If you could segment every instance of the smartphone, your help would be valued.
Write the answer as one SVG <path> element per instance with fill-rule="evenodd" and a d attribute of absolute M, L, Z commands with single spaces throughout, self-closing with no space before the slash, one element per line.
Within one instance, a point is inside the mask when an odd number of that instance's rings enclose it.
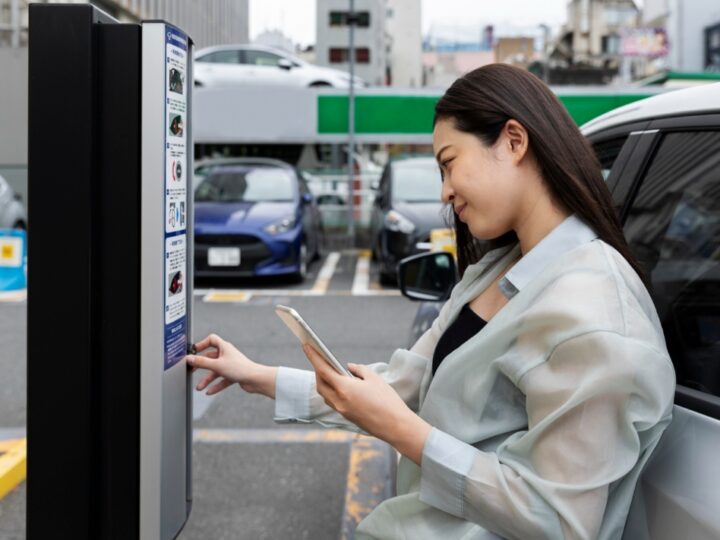
<path fill-rule="evenodd" d="M 325 360 L 329 364 L 339 373 L 346 376 L 354 377 L 335 357 L 310 327 L 295 310 L 289 307 L 281 305 L 276 305 L 275 310 L 277 314 L 300 341 L 304 345 L 309 343 L 316 349 Z"/>

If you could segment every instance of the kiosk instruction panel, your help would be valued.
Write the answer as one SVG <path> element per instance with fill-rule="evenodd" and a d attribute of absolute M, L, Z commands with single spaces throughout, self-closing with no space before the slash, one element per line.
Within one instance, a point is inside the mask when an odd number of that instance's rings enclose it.
<path fill-rule="evenodd" d="M 187 308 L 186 304 L 187 262 L 187 139 L 186 130 L 187 108 L 186 76 L 187 70 L 187 36 L 175 29 L 168 26 L 166 30 L 165 49 L 166 56 L 165 77 L 165 116 L 166 120 L 165 143 L 165 302 L 164 310 L 165 316 L 164 368 L 169 369 L 184 357 L 187 345 Z"/>

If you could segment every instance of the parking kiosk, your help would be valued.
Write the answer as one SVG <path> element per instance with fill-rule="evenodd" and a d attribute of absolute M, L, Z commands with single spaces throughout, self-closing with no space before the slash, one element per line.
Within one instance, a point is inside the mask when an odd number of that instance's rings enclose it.
<path fill-rule="evenodd" d="M 192 196 L 188 179 L 192 170 L 191 104 L 192 100 L 192 39 L 163 20 L 123 25 L 91 5 L 31 4 L 30 9 L 29 102 L 29 140 L 28 433 L 27 536 L 30 540 L 50 538 L 97 539 L 168 539 L 177 537 L 189 515 L 191 506 L 191 378 L 183 359 L 192 336 Z"/>

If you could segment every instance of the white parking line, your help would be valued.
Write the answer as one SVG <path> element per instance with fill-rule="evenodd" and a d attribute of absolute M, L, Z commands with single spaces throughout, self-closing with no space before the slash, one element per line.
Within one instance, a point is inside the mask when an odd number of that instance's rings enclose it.
<path fill-rule="evenodd" d="M 371 254 L 369 250 L 359 252 L 357 260 L 355 274 L 352 287 L 352 293 L 354 296 L 361 295 L 366 295 L 369 291 L 369 281 L 370 259 Z"/>
<path fill-rule="evenodd" d="M 339 252 L 331 252 L 328 256 L 316 279 L 315 283 L 312 289 L 312 294 L 319 295 L 326 293 L 338 262 L 341 256 Z"/>
<path fill-rule="evenodd" d="M 332 279 L 341 256 L 341 252 L 331 252 L 327 257 L 311 289 L 217 289 L 199 288 L 193 291 L 194 296 L 201 296 L 205 302 L 218 302 L 241 303 L 257 297 L 276 297 L 280 296 L 295 297 L 322 296 L 398 296 L 402 293 L 396 289 L 382 289 L 373 283 L 371 289 L 370 278 L 370 261 L 371 253 L 368 249 L 358 252 L 348 250 L 347 255 L 359 254 L 351 290 L 328 290 Z"/>

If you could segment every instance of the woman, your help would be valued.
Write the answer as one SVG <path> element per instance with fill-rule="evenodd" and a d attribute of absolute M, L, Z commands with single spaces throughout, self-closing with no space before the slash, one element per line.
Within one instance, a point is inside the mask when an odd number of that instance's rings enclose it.
<path fill-rule="evenodd" d="M 188 357 L 189 364 L 211 370 L 198 389 L 222 377 L 208 392 L 213 394 L 236 382 L 246 390 L 276 398 L 276 421 L 302 421 L 365 431 L 392 444 L 401 454 L 396 497 L 383 502 L 358 526 L 358 538 L 620 538 L 639 474 L 670 419 L 674 389 L 674 374 L 656 313 L 641 276 L 641 270 L 628 249 L 594 154 L 559 101 L 538 78 L 520 69 L 498 64 L 477 69 L 456 81 L 437 104 L 432 144 L 442 172 L 442 199 L 453 208 L 462 278 L 432 326 L 410 350 L 397 350 L 387 364 L 349 365 L 356 380 L 336 375 L 311 348 L 304 349 L 316 373 L 258 365 L 215 335 L 198 343 L 199 349 L 216 348 L 211 354 Z"/>

